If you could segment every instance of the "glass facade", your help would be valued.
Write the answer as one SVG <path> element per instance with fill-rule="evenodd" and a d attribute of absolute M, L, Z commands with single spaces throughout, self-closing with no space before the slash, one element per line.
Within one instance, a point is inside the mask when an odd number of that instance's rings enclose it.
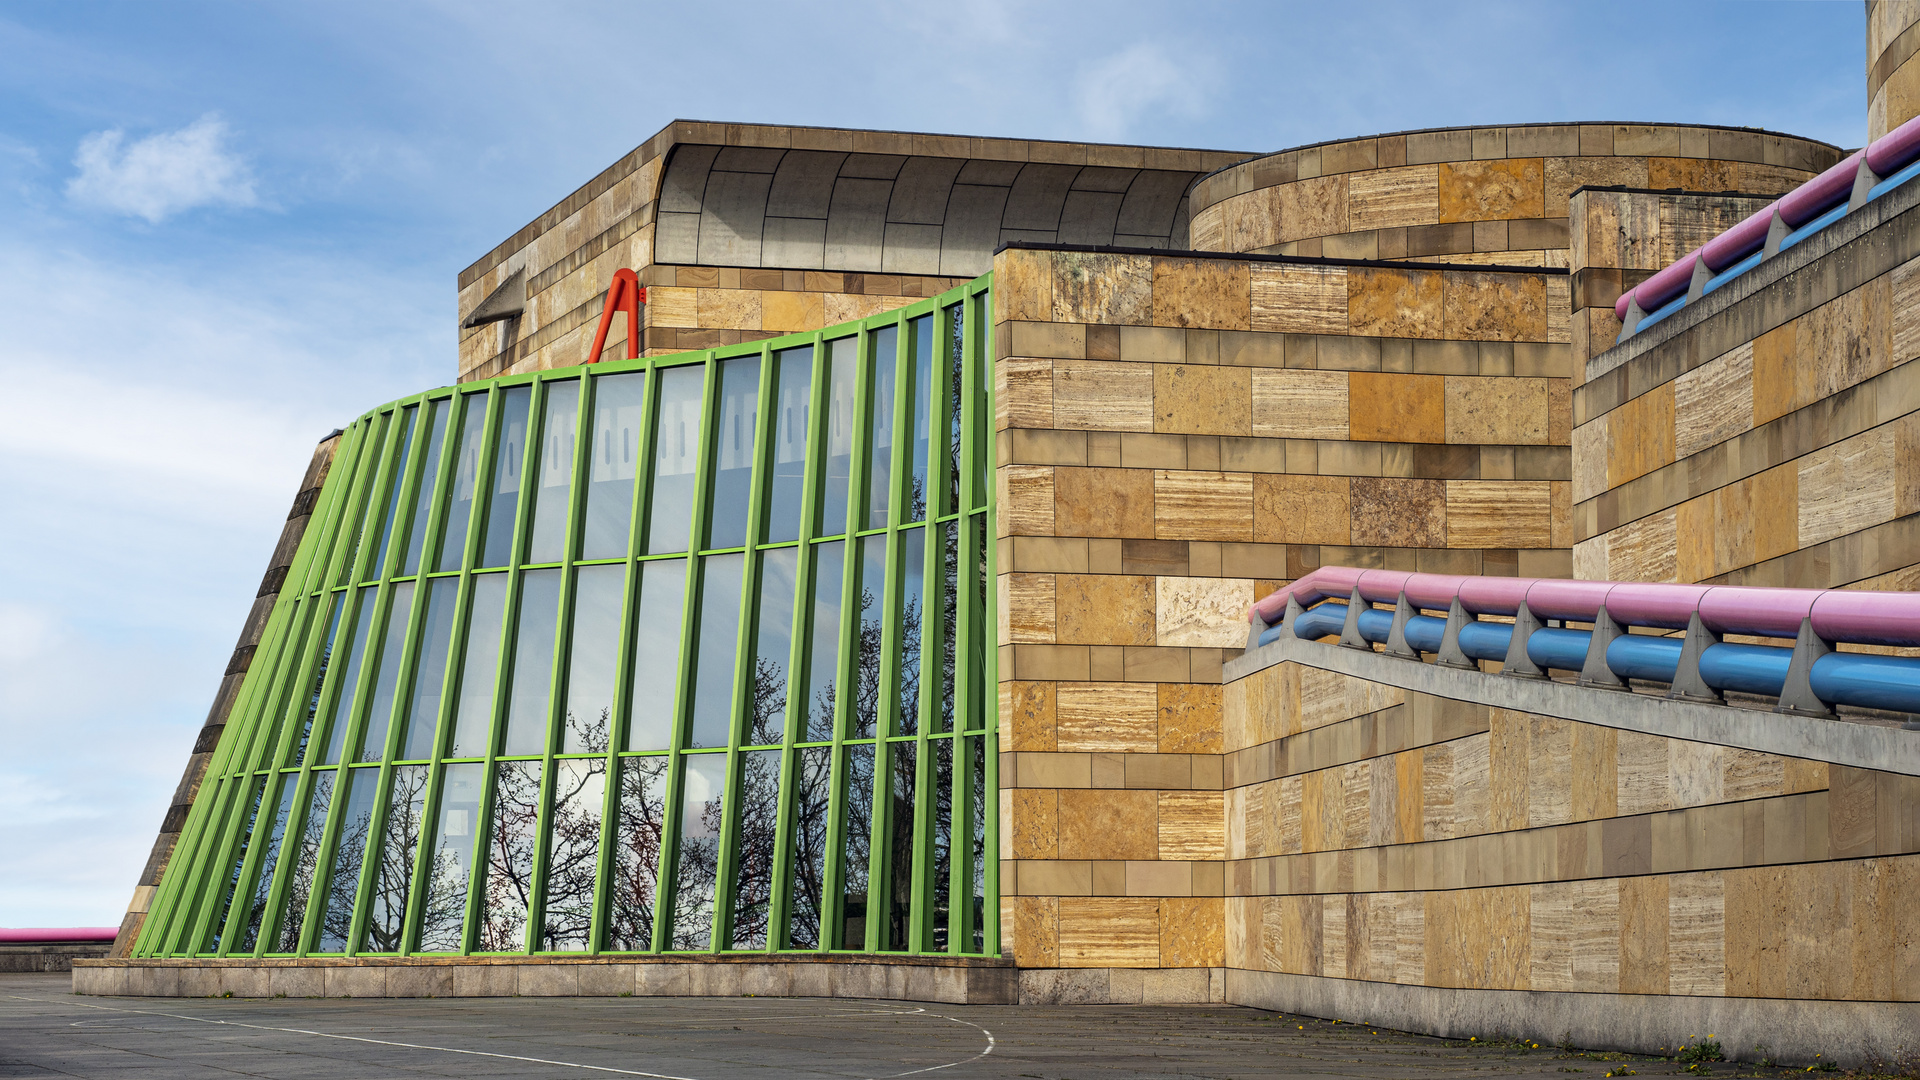
<path fill-rule="evenodd" d="M 856 323 L 718 350 L 513 376 L 434 391 L 371 412 L 346 429 L 310 523 L 134 952 L 142 957 L 825 950 L 992 955 L 999 953 L 993 619 L 989 280 Z"/>

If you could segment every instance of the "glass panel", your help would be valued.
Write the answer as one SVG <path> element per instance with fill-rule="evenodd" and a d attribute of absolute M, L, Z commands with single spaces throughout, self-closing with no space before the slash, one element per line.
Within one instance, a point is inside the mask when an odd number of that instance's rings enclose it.
<path fill-rule="evenodd" d="M 625 564 L 580 567 L 576 571 L 562 753 L 603 753 L 607 750 L 618 671 L 620 618 L 625 592 L 626 570 Z"/>
<path fill-rule="evenodd" d="M 986 813 L 987 807 L 985 741 L 983 736 L 965 738 L 969 783 L 968 810 L 970 815 L 969 834 L 971 845 L 971 897 L 968 923 L 971 928 L 971 950 L 977 952 L 984 948 L 986 845 Z"/>
<path fill-rule="evenodd" d="M 287 763 L 295 766 L 303 763 L 330 663 L 347 593 L 335 593 L 332 599 L 332 608 L 324 638 L 321 643 L 311 688 L 303 704 L 303 715 L 295 748 Z"/>
<path fill-rule="evenodd" d="M 469 618 L 459 685 L 454 734 L 447 754 L 452 757 L 479 757 L 488 752 L 507 594 L 508 574 L 473 575 Z"/>
<path fill-rule="evenodd" d="M 375 768 L 349 769 L 342 818 L 327 878 L 324 908 L 315 952 L 341 952 L 347 944 L 363 859 L 370 836 L 373 815 L 379 792 L 379 770 Z"/>
<path fill-rule="evenodd" d="M 485 392 L 462 394 L 464 409 L 451 484 L 447 494 L 447 517 L 441 534 L 435 571 L 459 570 L 464 555 L 479 479 L 480 455 L 484 434 L 487 397 Z"/>
<path fill-rule="evenodd" d="M 431 757 L 438 722 L 457 602 L 458 578 L 430 578 L 423 628 L 399 756 L 403 760 L 419 760 Z"/>
<path fill-rule="evenodd" d="M 791 814 L 792 857 L 789 884 L 789 909 L 786 948 L 820 948 L 830 801 L 830 769 L 832 747 L 807 747 L 797 751 Z"/>
<path fill-rule="evenodd" d="M 888 847 L 889 915 L 885 948 L 897 951 L 909 948 L 909 932 L 913 911 L 913 859 L 917 834 L 915 817 L 917 744 L 912 742 L 887 743 L 891 759 L 891 804 L 889 808 L 889 843 Z"/>
<path fill-rule="evenodd" d="M 685 765 L 682 816 L 669 949 L 678 950 L 704 950 L 710 945 L 718 857 L 725 792 L 727 754 L 712 753 L 683 755 Z"/>
<path fill-rule="evenodd" d="M 687 561 L 680 559 L 642 563 L 641 593 L 634 630 L 634 674 L 626 749 L 630 751 L 663 750 L 670 746 L 677 706 Z"/>
<path fill-rule="evenodd" d="M 957 304 L 945 309 L 946 340 L 943 349 L 946 372 L 945 398 L 948 410 L 948 433 L 946 493 L 942 505 L 942 514 L 958 513 L 961 486 L 964 421 L 963 403 L 965 354 L 964 347 L 964 305 Z"/>
<path fill-rule="evenodd" d="M 499 762 L 492 808 L 492 832 L 486 853 L 486 875 L 479 932 L 478 952 L 524 952 L 537 838 L 541 763 L 537 761 Z"/>
<path fill-rule="evenodd" d="M 408 472 L 409 455 L 413 444 L 414 423 L 417 411 L 417 406 L 408 406 L 403 410 L 400 420 L 400 448 L 391 475 L 389 493 L 376 555 L 366 576 L 377 579 L 387 564 L 387 556 Z"/>
<path fill-rule="evenodd" d="M 604 757 L 588 760 L 563 760 L 555 763 L 554 808 L 549 832 L 548 871 L 544 880 L 543 915 L 540 949 L 578 951 L 590 948 L 606 763 Z"/>
<path fill-rule="evenodd" d="M 697 364 L 664 369 L 660 374 L 658 419 L 655 430 L 654 469 L 648 521 L 646 552 L 655 554 L 687 551 L 694 494 L 705 366 Z"/>
<path fill-rule="evenodd" d="M 773 437 L 772 470 L 768 484 L 768 516 L 764 533 L 767 542 L 784 542 L 799 539 L 800 531 L 813 366 L 813 347 L 783 350 L 775 354 L 777 380 Z M 836 533 L 841 529 L 836 524 L 825 531 Z"/>
<path fill-rule="evenodd" d="M 429 438 L 414 501 L 414 507 L 407 535 L 405 553 L 397 572 L 398 576 L 412 576 L 418 572 L 433 504 L 433 490 L 438 476 L 438 467 L 452 403 L 450 399 L 432 401 L 429 406 Z"/>
<path fill-rule="evenodd" d="M 547 382 L 541 440 L 537 448 L 538 462 L 537 485 L 534 490 L 532 532 L 527 558 L 528 563 L 560 562 L 565 553 L 579 409 L 579 380 Z"/>
<path fill-rule="evenodd" d="M 525 571 L 521 576 L 521 598 L 517 622 L 503 755 L 539 754 L 545 750 L 548 739 L 550 697 L 562 572 L 558 569 Z"/>
<path fill-rule="evenodd" d="M 366 952 L 396 952 L 400 949 L 409 892 L 424 820 L 428 767 L 421 765 L 396 767 L 378 854 L 371 866 L 373 881 L 363 947 Z"/>
<path fill-rule="evenodd" d="M 664 829 L 664 805 L 666 797 L 668 757 L 624 758 L 620 764 L 620 785 L 610 902 L 607 948 L 613 951 L 645 951 L 651 949 L 659 862 Z"/>
<path fill-rule="evenodd" d="M 370 532 L 374 527 L 371 519 L 375 511 L 373 502 L 374 486 L 391 447 L 388 441 L 395 435 L 387 415 L 369 421 L 366 456 L 358 466 L 353 499 L 342 522 L 342 534 L 351 538 L 335 584 L 340 585 L 350 584 L 358 580 L 362 553 Z"/>
<path fill-rule="evenodd" d="M 478 819 L 485 765 L 476 762 L 449 765 L 445 768 L 425 897 L 423 902 L 418 950 L 428 952 L 451 952 L 461 950 L 474 847 L 474 833 Z"/>
<path fill-rule="evenodd" d="M 714 467 L 707 549 L 742 547 L 746 542 L 758 406 L 759 357 L 746 357 L 719 363 L 719 399 L 715 430 Z"/>
<path fill-rule="evenodd" d="M 942 733 L 954 730 L 954 717 L 957 669 L 956 637 L 958 617 L 957 572 L 959 568 L 958 523 L 950 521 L 937 526 L 940 549 L 939 581 L 941 593 L 941 604 L 937 632 L 940 643 L 941 673 L 940 689 L 933 713 L 928 719 L 930 733 Z"/>
<path fill-rule="evenodd" d="M 330 729 L 322 763 L 333 764 L 339 761 L 344 748 L 353 697 L 370 625 L 374 614 L 374 586 L 364 586 L 357 590 L 357 609 L 348 648 L 347 663 L 339 672 L 340 677 L 334 695 L 329 722 Z"/>
<path fill-rule="evenodd" d="M 704 558 L 698 617 L 699 627 L 698 648 L 692 698 L 693 712 L 689 746 L 698 748 L 727 746 L 733 710 L 733 682 L 739 624 L 739 612 L 745 556 L 739 553 Z"/>
<path fill-rule="evenodd" d="M 413 581 L 394 585 L 380 652 L 374 673 L 370 708 L 355 758 L 356 762 L 377 762 L 384 759 L 411 610 L 414 587 Z"/>
<path fill-rule="evenodd" d="M 780 750 L 760 750 L 741 754 L 742 772 L 734 859 L 730 948 L 741 950 L 765 949 L 767 942 L 779 803 Z"/>
<path fill-rule="evenodd" d="M 840 870 L 841 924 L 836 947 L 843 949 L 864 949 L 866 939 L 868 887 L 871 846 L 871 816 L 874 774 L 874 745 L 847 746 L 842 778 L 843 832 Z"/>
<path fill-rule="evenodd" d="M 231 867 L 222 885 L 222 899 L 217 911 L 208 928 L 208 935 L 201 951 L 214 953 L 218 950 L 226 923 L 230 915 L 234 898 L 238 891 L 240 878 L 245 866 L 246 857 L 257 821 L 267 778 L 263 776 L 252 780 L 245 805 L 245 821 L 232 858 Z"/>
<path fill-rule="evenodd" d="M 953 815 L 954 745 L 951 739 L 930 740 L 927 745 L 933 757 L 933 789 L 930 802 L 933 847 L 929 861 L 930 878 L 924 907 L 927 923 L 924 939 L 925 948 L 941 952 L 948 952 Z"/>
<path fill-rule="evenodd" d="M 269 952 L 291 953 L 299 950 L 303 926 L 314 888 L 319 854 L 327 822 L 336 776 L 333 770 L 314 773 L 314 782 L 297 851 L 295 852 L 285 904 L 277 930 L 272 937 Z"/>
<path fill-rule="evenodd" d="M 645 373 L 641 372 L 594 377 L 594 428 L 581 559 L 617 558 L 627 554 L 637 463 L 642 450 L 639 444 Z"/>
<path fill-rule="evenodd" d="M 967 673 L 970 706 L 967 717 L 962 718 L 968 731 L 984 727 L 987 710 L 985 691 L 985 677 L 987 661 L 987 643 L 985 614 L 988 610 L 986 592 L 988 584 L 985 515 L 974 515 L 968 518 L 974 563 L 970 584 L 969 660 Z"/>
<path fill-rule="evenodd" d="M 250 953 L 255 949 L 264 923 L 277 862 L 294 804 L 298 774 L 284 774 L 280 779 L 280 787 L 274 816 L 258 868 L 245 926 L 241 939 L 235 944 L 234 953 Z"/>
<path fill-rule="evenodd" d="M 893 412 L 897 372 L 898 326 L 887 326 L 871 333 L 872 348 L 869 371 L 870 405 L 868 432 L 868 477 L 864 519 L 864 528 L 884 528 L 889 522 L 888 512 L 892 487 Z"/>
<path fill-rule="evenodd" d="M 860 609 L 856 661 L 856 700 L 849 719 L 848 738 L 872 738 L 878 728 L 881 693 L 880 675 L 884 633 L 883 597 L 884 593 L 886 535 L 861 537 L 858 542 L 861 563 L 859 585 Z"/>
<path fill-rule="evenodd" d="M 922 647 L 923 587 L 925 556 L 925 530 L 917 528 L 900 531 L 902 570 L 899 585 L 901 601 L 900 636 L 895 649 L 899 657 L 896 734 L 905 735 L 917 734 L 919 729 L 920 680 Z"/>
<path fill-rule="evenodd" d="M 972 398 L 973 419 L 970 425 L 971 437 L 974 443 L 973 486 L 972 508 L 979 509 L 987 506 L 990 444 L 988 436 L 993 421 L 988 399 L 991 377 L 987 361 L 991 305 L 990 293 L 982 293 L 977 298 L 972 310 L 974 345 L 972 360 L 977 369 L 974 392 Z"/>
<path fill-rule="evenodd" d="M 525 458 L 527 425 L 531 391 L 528 385 L 506 388 L 502 407 L 503 413 L 494 448 L 494 458 L 490 474 L 491 492 L 486 511 L 479 566 L 491 567 L 504 566 L 511 562 L 515 526 Z"/>
<path fill-rule="evenodd" d="M 908 450 L 909 488 L 906 521 L 924 521 L 930 494 L 929 481 L 930 442 L 932 435 L 930 406 L 936 391 L 933 338 L 934 318 L 929 315 L 910 320 L 908 326 L 913 355 L 912 359 L 913 381 L 908 411 L 911 434 Z"/>
<path fill-rule="evenodd" d="M 798 547 L 763 551 L 758 594 L 755 665 L 750 698 L 749 729 L 743 737 L 744 745 L 777 745 L 782 741 L 788 689 L 787 671 L 792 639 L 792 626 L 798 568 Z"/>
<path fill-rule="evenodd" d="M 826 419 L 824 477 L 820 518 L 815 530 L 816 535 L 830 536 L 844 534 L 847 524 L 856 425 L 858 340 L 855 336 L 827 342 L 831 366 Z"/>
<path fill-rule="evenodd" d="M 838 670 L 841 597 L 845 550 L 843 541 L 834 541 L 813 547 L 813 584 L 810 640 L 807 661 L 809 674 L 803 738 L 807 741 L 823 742 L 832 739 Z"/>

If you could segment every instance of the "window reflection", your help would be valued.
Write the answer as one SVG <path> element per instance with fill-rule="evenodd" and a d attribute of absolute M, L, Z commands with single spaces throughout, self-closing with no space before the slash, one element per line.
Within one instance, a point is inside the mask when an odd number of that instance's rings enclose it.
<path fill-rule="evenodd" d="M 463 560 L 479 482 L 480 456 L 484 435 L 487 394 L 483 391 L 461 395 L 463 411 L 452 480 L 446 495 L 447 509 L 434 570 L 445 572 L 459 569 Z"/>
<path fill-rule="evenodd" d="M 688 746 L 698 748 L 727 746 L 733 713 L 733 679 L 737 652 L 744 555 L 737 553 L 704 558 L 698 614 L 698 647 L 693 676 L 692 717 Z"/>
<path fill-rule="evenodd" d="M 796 540 L 800 535 L 813 365 L 813 348 L 808 346 L 775 352 L 776 380 L 773 425 L 772 467 L 768 482 L 766 540 L 775 543 Z M 837 525 L 824 531 L 837 534 L 841 527 Z"/>
<path fill-rule="evenodd" d="M 347 788 L 332 860 L 326 879 L 322 916 L 315 952 L 338 953 L 346 947 L 363 858 L 367 849 L 378 792 L 379 768 L 358 768 L 348 770 Z"/>
<path fill-rule="evenodd" d="M 222 932 L 230 916 L 233 902 L 245 864 L 247 851 L 258 821 L 258 814 L 264 796 L 266 777 L 257 777 L 247 783 L 248 796 L 245 804 L 245 823 L 221 891 L 222 898 L 215 916 L 209 923 L 208 937 L 201 951 L 210 953 L 218 951 L 222 938 Z"/>
<path fill-rule="evenodd" d="M 527 557 L 529 563 L 547 563 L 560 561 L 565 553 L 579 409 L 579 380 L 547 382 L 541 436 L 535 448 L 538 460 L 531 533 Z"/>
<path fill-rule="evenodd" d="M 309 903 L 315 890 L 319 854 L 327 825 L 336 776 L 335 770 L 315 772 L 313 785 L 298 846 L 293 855 L 286 903 L 270 946 L 270 952 L 291 953 L 299 950 Z"/>
<path fill-rule="evenodd" d="M 554 951 L 582 951 L 590 947 L 606 763 L 604 757 L 587 760 L 562 760 L 555 763 L 555 783 L 548 844 L 548 869 L 544 880 L 543 915 L 540 949 Z"/>
<path fill-rule="evenodd" d="M 830 358 L 830 383 L 825 424 L 825 453 L 821 510 L 815 533 L 824 536 L 839 535 L 846 532 L 852 476 L 853 455 L 857 422 L 858 337 L 846 337 L 827 342 Z"/>
<path fill-rule="evenodd" d="M 333 691 L 333 700 L 329 721 L 329 735 L 321 763 L 333 764 L 338 762 L 344 749 L 359 670 L 375 609 L 374 596 L 377 586 L 364 586 L 356 590 L 356 611 L 352 633 L 348 642 L 347 663 L 339 671 L 339 679 Z"/>
<path fill-rule="evenodd" d="M 963 400 L 965 359 L 964 338 L 964 304 L 956 304 L 944 309 L 942 323 L 945 333 L 943 354 L 946 371 L 945 399 L 948 411 L 946 492 L 942 501 L 942 513 L 951 514 L 959 511 L 963 462 L 962 453 L 965 429 Z"/>
<path fill-rule="evenodd" d="M 822 946 L 821 938 L 830 801 L 830 770 L 832 747 L 806 747 L 797 751 L 791 811 L 791 852 L 789 888 L 789 912 L 786 948 L 814 949 Z"/>
<path fill-rule="evenodd" d="M 491 567 L 507 565 L 511 557 L 526 451 L 526 435 L 531 388 L 523 385 L 509 388 L 504 393 L 501 424 L 496 438 L 482 544 L 482 554 L 478 565 Z"/>
<path fill-rule="evenodd" d="M 549 705 L 562 571 L 556 569 L 529 570 L 521 575 L 521 595 L 515 638 L 503 755 L 539 754 L 545 751 L 548 739 Z"/>
<path fill-rule="evenodd" d="M 489 746 L 507 594 L 507 573 L 474 575 L 472 579 L 470 610 L 457 702 L 454 733 L 448 753 L 453 757 L 475 757 L 485 755 Z"/>
<path fill-rule="evenodd" d="M 431 755 L 439 717 L 456 606 L 458 578 L 430 579 L 411 697 L 406 712 L 406 726 L 401 737 L 399 756 L 404 760 L 424 759 Z"/>
<path fill-rule="evenodd" d="M 894 408 L 899 339 L 898 326 L 886 326 L 871 334 L 872 349 L 869 361 L 868 477 L 864 527 L 869 529 L 885 527 L 888 523 L 893 480 Z"/>
<path fill-rule="evenodd" d="M 916 822 L 917 743 L 908 741 L 887 744 L 892 763 L 891 803 L 888 809 L 888 920 L 884 948 L 899 951 L 909 948 L 915 886 L 913 867 L 917 833 Z"/>
<path fill-rule="evenodd" d="M 449 398 L 430 402 L 428 422 L 430 434 L 420 472 L 411 520 L 405 540 L 405 553 L 396 572 L 399 576 L 411 576 L 418 572 L 434 500 L 433 495 L 450 412 L 453 404 Z"/>
<path fill-rule="evenodd" d="M 395 768 L 378 855 L 368 867 L 372 878 L 364 950 L 370 952 L 398 952 L 401 948 L 406 906 L 423 825 L 428 771 L 427 766 L 403 766 Z"/>
<path fill-rule="evenodd" d="M 609 926 L 607 948 L 614 951 L 643 951 L 652 949 L 655 901 L 665 823 L 667 756 L 627 758 L 621 761 L 618 815 L 614 836 L 613 878 L 610 883 Z"/>
<path fill-rule="evenodd" d="M 814 545 L 810 648 L 808 657 L 809 673 L 805 706 L 804 739 L 818 742 L 830 740 L 833 734 L 839 661 L 840 613 L 845 550 L 844 540 Z"/>
<path fill-rule="evenodd" d="M 929 459 L 932 434 L 930 404 L 938 390 L 935 375 L 933 336 L 933 317 L 929 315 L 910 320 L 908 324 L 913 378 L 907 412 L 910 429 L 908 448 L 908 505 L 903 521 L 925 520 L 930 491 Z"/>
<path fill-rule="evenodd" d="M 742 740 L 745 745 L 777 745 L 782 739 L 788 691 L 787 669 L 792 641 L 792 628 L 799 548 L 786 548 L 763 552 L 757 599 L 758 606 L 755 662 L 750 677 L 748 728 Z"/>
<path fill-rule="evenodd" d="M 898 657 L 898 685 L 895 733 L 901 735 L 917 734 L 919 729 L 920 687 L 922 640 L 922 597 L 925 559 L 925 530 L 918 528 L 900 531 L 902 573 L 899 578 L 900 613 L 895 653 Z"/>
<path fill-rule="evenodd" d="M 382 521 L 382 529 L 377 551 L 368 573 L 369 578 L 378 578 L 387 564 L 387 556 L 406 481 L 408 476 L 409 455 L 413 445 L 415 420 L 418 407 L 410 406 L 402 410 L 398 421 L 400 445 L 389 481 L 389 489 Z"/>
<path fill-rule="evenodd" d="M 633 685 L 626 750 L 663 750 L 670 747 L 677 706 L 687 562 L 683 559 L 644 562 L 638 611 L 634 622 Z"/>
<path fill-rule="evenodd" d="M 925 947 L 937 951 L 949 951 L 950 894 L 953 820 L 954 745 L 951 739 L 939 739 L 926 744 L 933 758 L 932 790 L 929 794 L 929 814 L 932 838 L 932 850 L 928 865 L 930 876 L 925 885 L 925 928 L 923 939 Z"/>
<path fill-rule="evenodd" d="M 266 844 L 262 852 L 242 936 L 235 946 L 233 953 L 252 953 L 256 948 L 268 909 L 272 886 L 279 855 L 296 800 L 298 775 L 290 773 L 280 777 L 278 794 Z"/>
<path fill-rule="evenodd" d="M 485 766 L 478 762 L 448 765 L 445 769 L 432 851 L 427 868 L 427 888 L 423 902 L 418 950 L 426 952 L 453 952 L 463 949 L 463 931 Z"/>
<path fill-rule="evenodd" d="M 302 713 L 296 745 L 286 762 L 292 766 L 303 763 L 331 661 L 342 614 L 348 594 L 344 591 L 333 594 L 331 601 L 331 612 L 324 635 L 320 643 L 310 688 L 302 698 L 296 699 L 296 706 Z"/>
<path fill-rule="evenodd" d="M 739 817 L 736 832 L 736 850 L 733 862 L 733 895 L 730 949 L 755 950 L 766 948 L 779 806 L 780 750 L 758 750 L 741 754 L 741 783 L 737 804 Z"/>
<path fill-rule="evenodd" d="M 856 698 L 849 716 L 849 738 L 872 738 L 879 729 L 882 702 L 881 667 L 884 644 L 885 619 L 884 610 L 887 535 L 882 534 L 859 538 L 860 565 L 857 592 L 859 607 L 855 662 Z"/>
<path fill-rule="evenodd" d="M 526 950 L 526 936 L 538 827 L 541 763 L 537 761 L 508 761 L 499 763 L 492 804 L 492 830 L 485 857 L 485 889 L 483 894 L 478 949 L 483 952 L 521 952 Z"/>
<path fill-rule="evenodd" d="M 705 548 L 712 549 L 740 547 L 746 543 L 758 408 L 759 357 L 726 360 L 719 364 L 719 393 L 714 428 L 713 484 L 710 502 L 709 531 Z"/>
<path fill-rule="evenodd" d="M 696 471 L 704 375 L 704 365 L 686 365 L 661 371 L 658 411 L 654 434 L 654 459 L 646 551 L 650 553 L 670 553 L 688 550 Z"/>
<path fill-rule="evenodd" d="M 562 753 L 603 753 L 607 750 L 618 671 L 621 609 L 625 599 L 626 565 L 622 565 L 581 566 L 576 572 L 565 708 L 563 714 Z"/>
<path fill-rule="evenodd" d="M 641 372 L 594 377 L 594 430 L 589 449 L 590 456 L 585 521 L 580 558 L 589 560 L 619 557 L 627 553 L 637 464 L 641 455 L 640 426 L 645 374 Z"/>
<path fill-rule="evenodd" d="M 871 850 L 871 826 L 875 747 L 871 744 L 846 746 L 841 782 L 844 813 L 840 871 L 841 923 L 835 947 L 843 949 L 864 949 L 867 937 L 868 891 Z"/>
<path fill-rule="evenodd" d="M 669 947 L 675 950 L 704 950 L 710 946 L 720 838 L 726 790 L 726 754 L 709 753 L 684 755 L 682 812 Z"/>
<path fill-rule="evenodd" d="M 355 758 L 355 762 L 377 762 L 385 759 L 387 740 L 411 612 L 414 582 L 402 582 L 393 587 L 380 649 L 372 675 L 373 683 L 369 710 Z"/>

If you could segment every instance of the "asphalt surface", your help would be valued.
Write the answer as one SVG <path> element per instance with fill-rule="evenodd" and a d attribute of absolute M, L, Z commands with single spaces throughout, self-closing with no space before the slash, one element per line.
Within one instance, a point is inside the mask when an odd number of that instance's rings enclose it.
<path fill-rule="evenodd" d="M 1620 1075 L 1685 1075 L 1673 1061 L 1539 1048 L 1494 1039 L 1460 1042 L 1228 1006 L 964 1006 L 883 1001 L 750 998 L 181 999 L 79 997 L 65 974 L 0 975 L 0 1077 L 200 1078 L 245 1076 L 287 1080 L 409 1077 L 520 1078 L 632 1076 L 694 1080 L 745 1078 L 1065 1078 L 1101 1080 L 1153 1077 L 1531 1078 Z M 1736 1067 L 1720 1063 L 1709 1074 L 1735 1076 Z"/>

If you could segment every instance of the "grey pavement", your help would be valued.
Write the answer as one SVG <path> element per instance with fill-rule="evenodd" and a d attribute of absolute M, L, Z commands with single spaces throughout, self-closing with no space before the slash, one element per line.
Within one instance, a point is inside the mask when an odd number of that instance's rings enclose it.
<path fill-rule="evenodd" d="M 0 1077 L 260 1077 L 284 1080 L 454 1076 L 535 1078 L 621 1075 L 699 1080 L 742 1078 L 962 1078 L 1325 1077 L 1392 1078 L 1604 1076 L 1624 1068 L 1645 1076 L 1685 1074 L 1676 1062 L 1620 1055 L 1592 1055 L 1502 1042 L 1445 1040 L 1229 1006 L 966 1006 L 885 1001 L 748 998 L 181 999 L 79 997 L 65 974 L 0 975 Z M 1720 1063 L 1711 1075 L 1735 1076 L 1736 1067 Z"/>

